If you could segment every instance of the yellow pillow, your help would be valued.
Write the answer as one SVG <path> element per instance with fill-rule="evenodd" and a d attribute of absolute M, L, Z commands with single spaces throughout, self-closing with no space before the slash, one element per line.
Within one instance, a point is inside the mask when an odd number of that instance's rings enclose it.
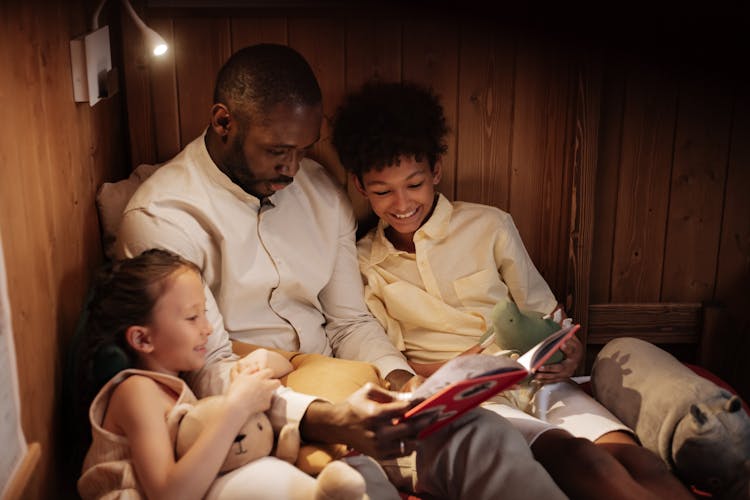
<path fill-rule="evenodd" d="M 316 354 L 308 354 L 284 351 L 278 349 L 268 348 L 287 358 L 294 367 L 294 371 L 282 378 L 281 383 L 298 392 L 324 398 L 334 403 L 341 402 L 367 382 L 384 386 L 384 382 L 375 366 L 368 363 L 342 359 Z M 296 464 L 303 471 L 316 476 L 329 461 L 343 457 L 349 452 L 345 444 L 308 444 L 301 447 Z M 233 349 L 236 354 L 243 356 L 258 348 L 257 346 L 233 340 Z"/>

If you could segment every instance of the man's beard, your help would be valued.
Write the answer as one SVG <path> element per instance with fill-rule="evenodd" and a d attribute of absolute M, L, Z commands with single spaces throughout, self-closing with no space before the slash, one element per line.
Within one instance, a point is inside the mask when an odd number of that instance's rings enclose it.
<path fill-rule="evenodd" d="M 275 192 L 270 189 L 266 192 L 261 192 L 260 188 L 265 185 L 276 184 L 290 185 L 293 181 L 293 177 L 281 175 L 272 179 L 258 179 L 252 174 L 244 155 L 243 147 L 244 139 L 237 135 L 231 146 L 228 154 L 224 159 L 221 170 L 236 184 L 240 187 L 247 193 L 259 198 L 267 197 L 271 195 Z"/>

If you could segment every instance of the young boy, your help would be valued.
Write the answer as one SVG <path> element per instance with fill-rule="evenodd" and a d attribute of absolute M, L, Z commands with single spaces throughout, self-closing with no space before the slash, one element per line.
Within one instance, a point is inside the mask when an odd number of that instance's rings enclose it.
<path fill-rule="evenodd" d="M 358 242 L 359 264 L 365 283 L 365 298 L 370 309 L 385 328 L 392 342 L 403 352 L 417 373 L 428 375 L 444 362 L 465 352 L 479 352 L 478 341 L 487 328 L 490 310 L 502 298 L 512 299 L 520 309 L 550 313 L 559 308 L 554 295 L 530 259 L 510 215 L 492 206 L 450 201 L 434 189 L 441 179 L 441 156 L 446 150 L 447 125 L 439 100 L 431 91 L 413 84 L 371 82 L 346 98 L 334 121 L 333 143 L 359 192 L 368 199 L 380 223 Z M 561 363 L 545 367 L 533 383 L 493 399 L 483 405 L 507 418 L 522 432 L 536 457 L 569 496 L 576 498 L 691 498 L 688 492 L 655 455 L 636 444 L 629 429 L 569 380 L 581 358 L 580 342 L 574 337 L 562 348 L 567 358 Z"/>

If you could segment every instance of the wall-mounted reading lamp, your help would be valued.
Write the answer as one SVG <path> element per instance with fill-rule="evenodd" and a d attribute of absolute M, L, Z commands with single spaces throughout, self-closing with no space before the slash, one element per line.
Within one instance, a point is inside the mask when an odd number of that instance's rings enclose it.
<path fill-rule="evenodd" d="M 91 24 L 91 32 L 75 39 L 70 41 L 74 98 L 76 102 L 88 102 L 92 106 L 101 99 L 108 97 L 117 92 L 117 72 L 112 69 L 108 25 L 99 29 L 99 16 L 107 0 L 101 0 L 94 13 Z M 123 6 L 142 33 L 147 45 L 155 56 L 161 56 L 167 51 L 168 45 L 162 37 L 144 23 L 134 10 L 129 0 L 121 0 Z"/>

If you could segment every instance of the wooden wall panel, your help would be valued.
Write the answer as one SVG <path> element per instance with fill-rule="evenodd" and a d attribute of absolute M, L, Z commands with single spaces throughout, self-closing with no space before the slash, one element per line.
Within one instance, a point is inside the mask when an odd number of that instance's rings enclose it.
<path fill-rule="evenodd" d="M 445 19 L 423 19 L 410 21 L 403 34 L 403 79 L 416 82 L 430 87 L 439 95 L 451 133 L 447 137 L 448 151 L 444 156 L 442 166 L 442 178 L 437 188 L 449 199 L 455 199 L 456 146 L 458 82 L 458 44 L 457 40 L 459 28 L 453 20 Z"/>
<path fill-rule="evenodd" d="M 747 314 L 750 309 L 750 195 L 750 109 L 750 96 L 746 89 L 750 88 L 750 82 L 746 79 L 737 84 L 736 90 L 745 89 L 738 95 L 733 115 L 726 186 L 714 301 L 723 306 L 724 315 L 715 338 L 709 339 L 707 358 L 712 362 L 708 365 L 732 382 L 741 393 L 750 398 L 750 371 L 747 367 L 747 361 L 750 356 L 750 319 Z"/>
<path fill-rule="evenodd" d="M 733 117 L 724 202 L 719 261 L 714 298 L 734 296 L 739 289 L 750 287 L 750 263 L 750 194 L 750 95 L 745 93 L 738 96 L 733 112 Z M 748 89 L 750 82 L 746 81 L 742 84 Z"/>
<path fill-rule="evenodd" d="M 323 93 L 323 109 L 324 117 L 321 129 L 321 140 L 315 145 L 311 156 L 329 169 L 343 187 L 346 182 L 346 176 L 331 143 L 331 120 L 346 91 L 345 84 L 345 23 L 340 19 L 312 18 L 314 19 L 290 19 L 289 24 L 289 44 L 305 57 L 310 64 L 317 77 Z"/>
<path fill-rule="evenodd" d="M 669 185 L 672 159 L 676 106 L 676 99 L 673 90 L 674 82 L 670 81 L 668 76 L 650 73 L 636 73 L 634 69 L 627 83 L 617 200 L 617 212 L 612 262 L 612 280 L 611 301 L 616 302 L 658 302 L 660 295 L 667 211 L 669 200 Z"/>
<path fill-rule="evenodd" d="M 355 90 L 370 79 L 377 79 L 385 81 L 401 81 L 402 60 L 401 55 L 401 39 L 402 25 L 399 19 L 369 19 L 349 18 L 346 24 L 346 73 L 345 78 L 347 92 Z M 346 187 L 356 215 L 360 222 L 360 231 L 365 232 L 374 224 L 374 215 L 366 198 L 359 193 L 352 182 L 347 178 Z"/>
<path fill-rule="evenodd" d="M 662 290 L 660 300 L 669 302 L 711 300 L 714 290 L 722 213 L 722 203 L 728 156 L 732 95 L 726 92 L 721 82 L 703 80 L 685 82 L 680 90 L 678 117 L 676 127 L 674 158 L 671 183 Z"/>
<path fill-rule="evenodd" d="M 347 91 L 354 91 L 368 80 L 375 79 L 386 81 L 401 81 L 402 72 L 402 59 L 401 55 L 402 35 L 402 22 L 398 19 L 386 18 L 365 19 L 359 18 L 348 18 L 346 26 L 346 85 Z"/>
<path fill-rule="evenodd" d="M 566 282 L 567 286 L 565 296 L 560 298 L 569 316 L 573 317 L 582 326 L 577 335 L 584 346 L 584 360 L 589 330 L 589 306 L 592 260 L 592 246 L 596 216 L 595 208 L 601 110 L 601 100 L 603 78 L 601 65 L 602 53 L 598 51 L 592 51 L 587 62 L 578 69 L 575 120 L 576 120 L 573 162 L 573 179 L 571 184 L 570 223 L 570 246 L 569 250 Z M 579 366 L 579 372 L 585 372 L 585 366 Z"/>
<path fill-rule="evenodd" d="M 150 101 L 153 111 L 152 124 L 156 145 L 156 162 L 163 162 L 175 156 L 184 145 L 181 141 L 180 128 L 180 112 L 177 91 L 177 79 L 175 63 L 175 46 L 174 25 L 171 19 L 154 19 L 149 21 L 150 26 L 160 34 L 170 46 L 170 50 L 159 58 L 149 58 L 148 63 L 150 82 L 150 98 L 144 100 Z"/>
<path fill-rule="evenodd" d="M 124 81 L 124 91 L 128 97 L 128 133 L 131 149 L 131 165 L 136 166 L 142 163 L 155 163 L 157 159 L 157 152 L 160 147 L 155 136 L 154 123 L 156 113 L 152 105 L 150 86 L 152 79 L 148 67 L 149 62 L 147 50 L 140 32 L 134 23 L 127 17 L 128 22 L 123 24 L 122 35 L 129 43 L 122 44 L 123 58 L 123 65 L 122 69 L 127 77 Z M 171 48 L 165 56 L 171 60 L 174 54 Z M 137 4 L 133 7 L 142 15 L 142 11 Z"/>
<path fill-rule="evenodd" d="M 500 35 L 484 26 L 479 30 L 473 22 L 465 22 L 461 30 L 458 126 L 456 132 L 457 138 L 456 199 L 492 205 L 505 210 L 509 208 L 511 136 L 514 100 L 515 38 L 508 35 Z"/>
<path fill-rule="evenodd" d="M 569 209 L 563 208 L 562 198 L 569 189 L 564 182 L 569 179 L 570 162 L 566 158 L 572 130 L 570 122 L 573 118 L 570 108 L 571 100 L 575 95 L 569 59 L 565 53 L 529 40 L 520 42 L 517 54 L 511 171 L 511 185 L 509 208 L 533 261 L 560 300 L 565 289 L 560 277 L 559 255 L 567 256 L 567 240 L 564 245 L 558 240 L 559 231 L 568 231 Z"/>
<path fill-rule="evenodd" d="M 101 182 L 126 176 L 126 164 L 121 93 L 92 107 L 87 103 L 74 104 L 71 79 L 69 40 L 87 30 L 90 19 L 81 0 L 71 2 L 30 0 L 26 2 L 2 2 L 0 9 L 0 105 L 19 119 L 5 120 L 0 125 L 0 232 L 4 249 L 18 369 L 22 424 L 26 439 L 41 443 L 41 459 L 23 498 L 69 498 L 77 475 L 62 445 L 66 430 L 61 428 L 60 397 L 64 358 L 93 271 L 102 259 L 98 223 L 94 206 L 95 193 Z M 116 65 L 121 33 L 110 8 L 102 13 L 100 24 L 110 24 Z"/>
<path fill-rule="evenodd" d="M 608 65 L 603 68 L 600 124 L 596 182 L 596 189 L 594 193 L 595 216 L 592 240 L 592 258 L 590 278 L 590 300 L 592 304 L 609 302 L 611 293 L 612 260 L 617 213 L 618 191 L 618 183 L 622 142 L 626 75 L 620 66 Z"/>
<path fill-rule="evenodd" d="M 240 18 L 230 18 L 232 37 L 232 53 L 233 53 L 244 47 L 259 43 L 267 43 L 288 44 L 287 19 L 282 17 L 274 17 L 252 18 L 242 17 Z"/>
<path fill-rule="evenodd" d="M 180 112 L 180 139 L 183 147 L 201 134 L 209 123 L 211 106 L 213 102 L 213 89 L 216 75 L 220 67 L 231 54 L 231 40 L 229 22 L 226 18 L 177 18 L 174 22 L 175 45 L 174 50 L 175 64 L 177 76 L 177 93 Z"/>

